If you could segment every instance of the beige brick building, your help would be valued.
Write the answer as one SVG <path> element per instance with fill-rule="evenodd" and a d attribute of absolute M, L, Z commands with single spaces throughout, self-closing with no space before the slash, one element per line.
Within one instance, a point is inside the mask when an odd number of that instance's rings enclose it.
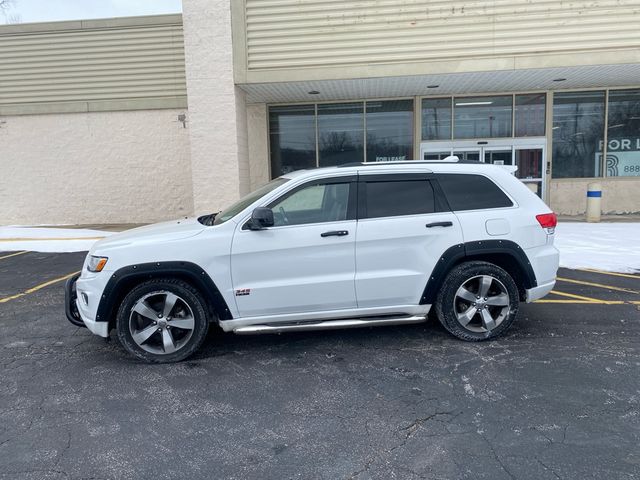
<path fill-rule="evenodd" d="M 175 15 L 0 26 L 0 224 L 148 222 L 219 209 L 267 180 L 291 170 L 359 161 L 439 159 L 453 153 L 464 159 L 518 165 L 518 175 L 560 214 L 584 213 L 587 183 L 602 183 L 604 213 L 640 212 L 640 0 L 599 0 L 563 2 L 546 0 L 464 1 L 394 0 L 184 0 L 184 15 Z"/>

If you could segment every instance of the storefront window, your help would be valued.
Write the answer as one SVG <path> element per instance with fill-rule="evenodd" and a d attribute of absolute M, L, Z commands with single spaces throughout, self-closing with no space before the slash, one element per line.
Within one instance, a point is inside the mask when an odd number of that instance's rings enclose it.
<path fill-rule="evenodd" d="M 367 132 L 366 143 L 367 154 L 366 158 L 368 162 L 385 161 L 400 161 L 413 159 L 413 100 L 396 100 L 392 101 L 366 101 L 366 128 Z"/>
<path fill-rule="evenodd" d="M 454 99 L 454 139 L 490 138 L 512 137 L 512 123 L 513 97 L 509 96 L 479 97 L 458 97 Z"/>
<path fill-rule="evenodd" d="M 269 111 L 269 124 L 271 172 L 273 178 L 295 170 L 312 168 L 316 167 L 315 109 L 315 105 L 293 106 L 271 107 Z"/>
<path fill-rule="evenodd" d="M 556 93 L 554 97 L 553 116 L 553 178 L 579 178 L 599 176 L 601 171 L 601 159 L 602 153 L 598 151 L 603 141 L 604 125 L 604 105 L 605 93 L 601 91 L 585 92 Z"/>
<path fill-rule="evenodd" d="M 325 104 L 318 105 L 318 126 L 319 166 L 334 166 L 347 163 L 364 161 L 364 103 Z"/>
<path fill-rule="evenodd" d="M 613 90 L 609 92 L 607 157 L 606 161 L 606 175 L 611 177 L 624 176 L 640 176 L 640 90 Z M 602 153 L 603 147 L 599 144 L 598 152 Z"/>
<path fill-rule="evenodd" d="M 422 99 L 422 140 L 451 140 L 451 128 L 452 116 L 451 107 L 452 103 L 451 98 L 438 98 L 434 99 Z"/>
<path fill-rule="evenodd" d="M 545 118 L 546 96 L 543 92 L 542 94 L 515 95 L 515 137 L 545 136 Z"/>

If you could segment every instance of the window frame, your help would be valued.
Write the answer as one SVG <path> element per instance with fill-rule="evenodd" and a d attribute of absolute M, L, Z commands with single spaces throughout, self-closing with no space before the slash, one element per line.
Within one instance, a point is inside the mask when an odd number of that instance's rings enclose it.
<path fill-rule="evenodd" d="M 303 227 L 315 225 L 319 225 L 356 220 L 358 186 L 357 175 L 346 175 L 311 179 L 294 187 L 271 200 L 266 204 L 261 206 L 271 209 L 278 203 L 287 199 L 299 191 L 311 186 L 333 184 L 339 184 L 346 183 L 350 185 L 346 216 L 345 220 L 284 225 L 268 227 L 267 230 L 284 228 Z M 250 217 L 244 224 L 242 229 L 249 229 Z"/>
<path fill-rule="evenodd" d="M 450 212 L 448 204 L 439 186 L 433 181 L 434 177 L 434 173 L 370 173 L 361 173 L 358 178 L 358 188 L 357 217 L 358 221 L 363 220 L 370 220 L 407 217 L 429 215 L 446 212 Z M 400 181 L 425 181 L 431 186 L 434 197 L 434 204 L 433 212 L 418 213 L 399 215 L 393 215 L 382 217 L 369 217 L 367 214 L 367 183 L 397 182 Z"/>
<path fill-rule="evenodd" d="M 518 203 L 499 183 L 489 176 L 482 173 L 472 172 L 474 173 L 464 172 L 443 172 L 441 173 L 435 173 L 434 176 L 433 182 L 437 184 L 439 189 L 442 194 L 442 198 L 447 202 L 448 210 L 454 213 L 459 212 L 477 212 L 492 210 L 514 209 L 519 207 Z M 444 175 L 457 175 L 478 176 L 483 177 L 490 181 L 494 185 L 504 194 L 507 199 L 511 202 L 511 206 L 494 207 L 478 208 L 472 209 L 454 210 L 449 203 L 449 199 L 446 195 L 445 191 L 440 184 L 440 177 Z"/>
<path fill-rule="evenodd" d="M 274 172 L 271 154 L 272 149 L 271 140 L 271 124 L 270 113 L 272 108 L 302 106 L 313 106 L 315 123 L 314 129 L 315 137 L 315 162 L 316 168 L 320 167 L 320 157 L 318 115 L 318 107 L 322 105 L 333 105 L 349 103 L 363 103 L 363 118 L 364 122 L 363 133 L 363 147 L 364 163 L 371 163 L 367 157 L 367 103 L 374 102 L 382 102 L 411 101 L 413 106 L 412 115 L 412 126 L 411 130 L 412 142 L 411 157 L 415 157 L 416 153 L 415 148 L 416 141 L 419 137 L 415 131 L 420 122 L 416 116 L 419 111 L 417 104 L 420 98 L 416 96 L 401 96 L 399 97 L 361 98 L 338 100 L 331 100 L 311 102 L 275 102 L 266 104 L 267 141 L 267 145 L 269 172 L 269 177 L 273 179 L 287 174 Z M 411 158 L 406 161 L 416 160 L 416 158 Z"/>

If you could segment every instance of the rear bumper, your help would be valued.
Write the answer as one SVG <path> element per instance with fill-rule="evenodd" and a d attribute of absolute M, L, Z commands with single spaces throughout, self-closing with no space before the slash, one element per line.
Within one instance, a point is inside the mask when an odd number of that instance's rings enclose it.
<path fill-rule="evenodd" d="M 82 313 L 82 306 L 77 296 L 76 283 L 80 275 L 78 274 L 68 279 L 65 285 L 65 313 L 69 322 L 78 327 L 85 327 L 95 334 L 107 338 L 109 333 L 109 326 L 108 322 L 97 322 Z"/>
<path fill-rule="evenodd" d="M 525 250 L 535 275 L 538 284 L 534 287 L 526 290 L 526 302 L 532 302 L 545 296 L 552 290 L 555 284 L 559 263 L 559 252 L 553 244 L 549 244 L 542 246 Z"/>
<path fill-rule="evenodd" d="M 531 289 L 526 289 L 526 302 L 529 303 L 539 299 L 547 295 L 553 288 L 556 282 L 554 279 L 553 281 L 540 285 Z"/>

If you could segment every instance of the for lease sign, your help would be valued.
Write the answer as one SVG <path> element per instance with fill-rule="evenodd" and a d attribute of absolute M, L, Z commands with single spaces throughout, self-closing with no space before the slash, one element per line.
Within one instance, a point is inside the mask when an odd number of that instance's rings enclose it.
<path fill-rule="evenodd" d="M 607 176 L 615 177 L 616 176 L 640 176 L 640 138 L 609 138 L 607 144 L 607 151 L 606 162 Z M 599 167 L 602 157 L 602 152 L 604 145 L 604 141 L 600 140 L 598 147 L 598 153 L 596 153 L 596 172 Z"/>

